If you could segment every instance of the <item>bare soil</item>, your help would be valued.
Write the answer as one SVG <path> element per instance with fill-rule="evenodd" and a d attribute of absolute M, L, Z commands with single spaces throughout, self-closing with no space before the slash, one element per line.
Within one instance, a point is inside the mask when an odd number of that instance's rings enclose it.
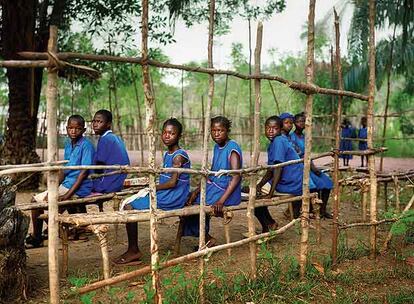
<path fill-rule="evenodd" d="M 92 234 L 87 242 L 69 244 L 69 276 L 96 278 L 102 276 L 101 256 L 97 239 Z M 28 303 L 48 303 L 48 261 L 47 242 L 45 242 L 46 247 L 27 250 L 27 261 L 30 287 L 28 298 Z M 223 267 L 226 272 L 232 274 L 249 269 L 249 255 L 248 246 L 232 249 L 232 256 L 228 257 L 226 252 L 220 252 L 210 258 L 209 267 Z M 178 224 L 176 218 L 170 218 L 162 221 L 159 227 L 160 253 L 164 256 L 172 252 Z M 297 254 L 299 239 L 298 229 L 291 229 L 269 243 L 276 248 L 280 257 Z M 348 189 L 347 200 L 342 202 L 340 213 L 341 221 L 350 222 L 361 221 L 361 209 L 359 196 Z M 317 262 L 321 255 L 329 254 L 331 245 L 332 220 L 322 220 L 322 245 L 316 245 L 314 230 L 310 233 L 311 249 L 314 253 L 313 258 Z M 376 261 L 371 261 L 365 258 L 340 265 L 338 271 L 343 271 L 352 266 L 357 271 L 363 271 L 391 267 L 395 261 L 391 256 L 385 256 Z M 125 229 L 123 225 L 112 225 L 109 233 L 110 255 L 113 259 L 126 250 L 127 245 Z M 243 233 L 247 232 L 247 220 L 244 211 L 235 213 L 231 226 L 231 240 L 238 240 L 243 238 Z M 149 246 L 149 223 L 141 223 L 139 227 L 139 235 L 140 247 L 144 254 L 143 265 L 147 265 L 150 261 Z M 406 159 L 384 158 L 385 171 L 414 169 L 414 159 Z M 347 237 L 348 245 L 356 244 L 359 240 L 368 241 L 368 228 L 348 230 Z M 217 238 L 219 243 L 224 243 L 223 225 L 221 219 L 213 218 L 211 234 Z M 412 284 L 412 281 L 408 280 L 397 284 L 388 281 L 370 286 L 361 287 L 370 290 L 384 290 L 389 291 L 394 284 L 396 288 L 403 284 Z M 283 217 L 284 206 L 270 207 L 271 213 L 277 220 L 280 226 L 284 225 L 289 221 Z M 138 277 L 134 281 L 123 285 L 126 290 L 132 290 L 142 296 L 143 279 Z M 197 239 L 183 238 L 181 254 L 190 253 L 198 243 Z M 17 204 L 29 202 L 33 193 L 19 192 L 17 198 Z M 185 270 L 192 274 L 198 274 L 198 263 L 194 261 L 185 264 Z M 112 272 L 113 276 L 141 266 L 132 267 L 113 267 Z M 198 151 L 189 151 L 193 163 L 200 163 L 202 154 Z M 388 231 L 389 227 L 381 226 L 379 230 L 380 245 Z M 139 153 L 134 150 L 131 154 L 132 165 L 139 164 Z M 63 294 L 67 294 L 70 286 L 66 279 L 62 279 L 62 288 Z M 109 299 L 105 298 L 106 292 L 100 297 L 99 290 L 97 296 L 102 303 L 112 303 Z M 359 158 L 354 158 L 350 166 L 359 166 Z M 64 301 L 68 303 L 79 303 L 79 297 Z M 330 158 L 318 160 L 317 164 L 325 164 L 330 161 Z M 88 212 L 97 212 L 97 207 L 88 205 Z M 105 205 L 105 210 L 112 210 L 112 203 L 108 201 Z M 260 162 L 265 162 L 265 153 L 261 154 Z M 249 157 L 246 152 L 245 159 L 245 164 L 249 164 Z M 381 200 L 379 204 L 380 212 L 383 205 Z M 257 230 L 259 233 L 259 226 L 257 222 Z"/>

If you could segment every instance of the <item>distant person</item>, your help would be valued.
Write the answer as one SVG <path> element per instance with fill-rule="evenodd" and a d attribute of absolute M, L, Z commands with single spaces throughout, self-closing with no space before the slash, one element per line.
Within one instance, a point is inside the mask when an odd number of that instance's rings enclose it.
<path fill-rule="evenodd" d="M 332 219 L 332 215 L 327 212 L 327 206 L 330 194 L 333 187 L 333 183 L 329 176 L 316 167 L 313 161 L 311 161 L 311 172 L 310 176 L 314 183 L 318 192 L 318 197 L 322 200 L 322 204 L 320 208 L 320 214 L 322 218 Z M 294 118 L 295 130 L 296 131 L 292 132 L 290 137 L 292 142 L 296 148 L 299 152 L 299 156 L 302 158 L 304 157 L 305 147 L 305 136 L 303 132 L 305 128 L 305 115 L 302 111 L 302 113 L 296 114 Z"/>
<path fill-rule="evenodd" d="M 130 165 L 130 161 L 128 155 L 125 145 L 121 138 L 114 134 L 111 129 L 112 127 L 112 112 L 103 109 L 96 112 L 92 121 L 92 127 L 95 134 L 99 136 L 95 157 L 95 165 Z M 120 191 L 123 187 L 123 184 L 126 178 L 127 174 L 115 174 L 98 178 L 93 181 L 93 193 L 111 193 Z M 95 173 L 99 174 L 112 172 L 112 169 L 107 169 L 103 170 L 95 170 Z"/>
<path fill-rule="evenodd" d="M 355 138 L 355 133 L 350 121 L 349 120 L 345 118 L 342 123 L 341 126 L 341 136 L 340 147 L 340 151 L 351 151 L 353 150 L 353 146 L 352 141 L 350 138 Z M 343 165 L 345 166 L 349 166 L 349 160 L 352 159 L 352 155 L 348 154 L 340 154 L 339 157 L 343 159 Z"/>
<path fill-rule="evenodd" d="M 87 139 L 83 135 L 86 130 L 85 125 L 85 121 L 83 117 L 79 115 L 73 115 L 69 117 L 66 128 L 69 139 L 65 142 L 64 153 L 64 159 L 69 162 L 64 165 L 66 166 L 93 165 L 95 150 L 93 144 Z M 90 170 L 64 170 L 60 175 L 60 185 L 58 189 L 59 201 L 66 200 L 77 197 L 86 197 L 92 192 L 92 181 L 87 178 Z M 34 248 L 43 246 L 42 230 L 44 221 L 37 218 L 43 213 L 43 210 L 37 209 L 32 211 L 33 234 L 29 234 L 26 240 L 26 244 Z M 44 191 L 35 195 L 32 199 L 32 202 L 39 202 L 37 203 L 47 202 L 48 198 L 48 192 Z"/>
<path fill-rule="evenodd" d="M 212 164 L 211 169 L 212 171 L 241 169 L 243 162 L 241 149 L 238 143 L 230 138 L 231 125 L 231 121 L 227 118 L 223 116 L 217 116 L 211 119 L 211 128 L 210 133 L 213 140 L 216 143 L 214 147 Z M 221 176 L 209 176 L 206 187 L 206 205 L 212 207 L 216 216 L 223 216 L 223 207 L 238 205 L 241 203 L 241 181 L 242 179 L 240 175 L 223 175 Z M 192 236 L 199 237 L 199 215 L 185 217 L 183 229 L 183 236 Z M 208 247 L 214 246 L 217 240 L 209 234 L 210 217 L 206 216 L 206 242 Z M 200 200 L 200 185 L 192 192 L 187 205 L 199 204 Z"/>
<path fill-rule="evenodd" d="M 362 117 L 360 122 L 361 126 L 361 127 L 358 131 L 358 139 L 364 139 L 360 141 L 358 143 L 358 149 L 361 151 L 367 150 L 368 147 L 367 142 L 367 117 Z M 366 162 L 365 164 L 367 167 L 368 163 L 368 156 L 366 155 L 361 155 L 361 167 L 364 167 L 364 159 L 366 159 Z"/>
<path fill-rule="evenodd" d="M 188 173 L 179 173 L 164 173 L 160 174 L 159 183 L 156 187 L 157 208 L 164 210 L 170 210 L 183 208 L 188 198 L 190 191 L 190 177 Z M 188 154 L 178 145 L 182 134 L 182 125 L 176 118 L 172 118 L 165 121 L 163 125 L 161 138 L 168 151 L 164 152 L 163 164 L 163 168 L 191 168 L 191 163 Z M 127 251 L 114 260 L 114 263 L 121 265 L 135 265 L 141 263 L 142 254 L 139 248 L 138 241 L 138 227 L 137 223 L 127 223 L 126 227 L 128 239 L 128 247 Z M 123 201 L 121 208 L 124 210 L 144 210 L 149 209 L 150 205 L 148 189 L 144 189 Z"/>

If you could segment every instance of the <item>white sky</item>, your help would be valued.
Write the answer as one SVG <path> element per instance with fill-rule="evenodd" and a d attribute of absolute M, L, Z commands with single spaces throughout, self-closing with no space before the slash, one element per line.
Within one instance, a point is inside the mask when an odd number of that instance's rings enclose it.
<path fill-rule="evenodd" d="M 282 13 L 276 14 L 268 21 L 263 22 L 264 31 L 263 33 L 262 64 L 266 64 L 271 63 L 272 59 L 268 51 L 272 48 L 277 49 L 277 57 L 285 53 L 296 54 L 306 48 L 306 42 L 300 39 L 300 35 L 307 20 L 308 8 L 308 1 L 302 0 L 289 0 L 285 9 Z M 207 59 L 207 32 L 208 24 L 196 25 L 189 29 L 186 28 L 183 22 L 177 22 L 174 37 L 176 42 L 162 48 L 163 50 L 173 63 L 182 64 L 191 61 L 201 61 Z M 243 44 L 246 56 L 248 56 L 248 21 L 237 18 L 231 25 L 230 31 L 227 35 L 215 38 L 213 51 L 214 65 L 217 68 L 227 68 L 230 62 L 231 43 L 238 42 Z M 333 6 L 336 1 L 324 0 L 319 0 L 316 6 L 316 22 L 324 19 L 330 12 L 333 16 Z M 348 30 L 352 11 L 349 8 L 342 17 L 341 28 L 342 35 L 341 44 L 341 50 L 342 54 L 346 54 L 347 43 L 346 34 Z M 254 51 L 257 22 L 252 22 L 252 48 Z M 328 29 L 333 29 L 333 17 L 329 21 Z M 172 84 L 175 84 L 174 77 L 168 77 L 167 81 Z"/>

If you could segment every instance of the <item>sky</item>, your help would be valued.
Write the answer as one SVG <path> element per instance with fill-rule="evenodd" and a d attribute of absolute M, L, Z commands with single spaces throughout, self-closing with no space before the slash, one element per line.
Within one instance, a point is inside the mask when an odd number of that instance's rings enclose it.
<path fill-rule="evenodd" d="M 285 9 L 282 13 L 275 14 L 271 19 L 263 22 L 263 31 L 262 64 L 268 64 L 279 57 L 286 53 L 295 54 L 305 50 L 306 46 L 306 41 L 301 40 L 300 36 L 304 29 L 305 24 L 307 20 L 308 8 L 308 1 L 302 0 L 289 0 Z M 207 59 L 207 51 L 208 23 L 194 26 L 190 29 L 186 28 L 183 22 L 177 21 L 174 36 L 176 42 L 167 46 L 161 47 L 165 53 L 173 63 L 182 64 L 192 61 L 201 61 Z M 232 43 L 237 42 L 243 44 L 245 55 L 248 56 L 248 22 L 240 18 L 236 18 L 230 26 L 230 32 L 226 35 L 214 38 L 213 58 L 215 68 L 229 68 L 231 47 Z M 325 20 L 328 15 L 333 14 L 333 6 L 336 1 L 328 0 L 317 1 L 315 21 Z M 342 54 L 346 54 L 347 45 L 346 34 L 348 30 L 351 17 L 351 9 L 347 9 L 342 16 L 341 31 L 343 33 L 341 41 L 341 50 Z M 252 22 L 252 49 L 255 46 L 257 22 Z M 331 24 L 327 28 L 333 31 L 333 17 L 326 21 Z M 175 84 L 177 77 L 168 77 L 167 82 Z M 274 58 L 269 54 L 269 50 L 273 48 L 277 50 L 276 54 Z"/>

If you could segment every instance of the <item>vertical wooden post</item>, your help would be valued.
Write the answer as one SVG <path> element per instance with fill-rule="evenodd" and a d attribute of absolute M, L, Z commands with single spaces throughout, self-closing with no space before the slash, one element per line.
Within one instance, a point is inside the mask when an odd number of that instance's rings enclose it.
<path fill-rule="evenodd" d="M 310 197 L 309 181 L 310 179 L 311 154 L 312 148 L 312 127 L 313 95 L 309 94 L 306 97 L 306 102 L 305 111 L 306 115 L 305 126 L 305 149 L 304 160 L 303 183 L 303 201 L 302 205 L 301 228 L 302 232 L 301 235 L 299 260 L 301 277 L 304 277 L 306 270 L 308 247 L 309 221 Z M 306 77 L 307 84 L 313 84 L 314 76 L 314 30 L 315 8 L 315 4 L 316 0 L 309 0 L 308 27 L 307 54 L 307 63 L 305 71 Z"/>
<path fill-rule="evenodd" d="M 374 148 L 373 142 L 374 124 L 374 107 L 375 85 L 375 51 L 375 23 L 376 7 L 375 0 L 370 0 L 369 3 L 369 95 L 367 113 L 367 136 L 368 148 L 370 149 Z M 377 228 L 375 224 L 377 221 L 377 181 L 375 169 L 375 155 L 373 154 L 368 155 L 368 165 L 370 181 L 370 221 L 372 225 L 370 227 L 370 258 L 376 258 L 376 244 Z"/>
<path fill-rule="evenodd" d="M 184 70 L 182 70 L 181 73 L 181 122 L 184 130 L 185 130 L 184 115 Z M 182 137 L 183 143 L 184 146 L 185 144 L 185 136 Z"/>
<path fill-rule="evenodd" d="M 253 119 L 254 123 L 253 151 L 251 158 L 250 166 L 253 167 L 257 166 L 260 152 L 260 118 L 261 96 L 261 79 L 254 79 L 255 95 L 255 100 L 254 115 Z M 247 213 L 249 237 L 255 236 L 255 223 L 254 214 L 256 195 L 256 191 L 257 175 L 252 175 L 250 179 L 250 189 Z M 255 57 L 255 75 L 260 75 L 262 41 L 263 31 L 263 25 L 260 21 L 257 27 L 256 46 L 254 55 Z M 251 278 L 256 279 L 257 274 L 256 243 L 252 241 L 249 245 L 250 254 Z"/>
<path fill-rule="evenodd" d="M 205 111 L 204 120 L 203 148 L 202 169 L 207 169 L 208 157 L 208 146 L 210 125 L 211 109 L 214 96 L 214 74 L 209 74 L 209 86 L 207 104 Z M 205 230 L 206 216 L 204 208 L 206 199 L 206 189 L 207 177 L 203 176 L 201 183 L 200 198 L 200 210 L 199 217 L 200 215 L 199 244 L 199 250 L 205 246 Z M 214 31 L 215 9 L 215 0 L 210 0 L 209 5 L 209 20 L 208 43 L 208 67 L 213 69 L 213 37 Z M 201 276 L 199 286 L 199 291 L 200 303 L 205 303 L 204 292 L 204 276 L 205 268 L 204 257 L 200 257 L 199 262 Z"/>
<path fill-rule="evenodd" d="M 333 47 L 331 44 L 330 51 L 330 63 L 331 67 L 330 71 L 331 75 L 330 74 L 331 80 L 331 86 L 332 88 L 336 88 L 335 79 L 335 67 L 334 69 L 335 63 L 335 59 L 333 51 Z M 332 119 L 335 119 L 336 114 L 335 101 L 336 96 L 332 95 L 331 98 L 331 107 Z M 331 130 L 333 138 L 331 143 L 334 147 L 335 145 L 335 141 L 336 127 L 335 120 L 333 120 L 332 126 L 332 130 Z"/>
<path fill-rule="evenodd" d="M 140 163 L 142 167 L 144 164 L 144 146 L 143 135 L 142 120 L 142 116 L 140 106 L 139 98 L 139 94 L 135 77 L 137 77 L 136 76 L 133 70 L 133 67 L 131 67 L 131 76 L 134 88 L 134 91 L 136 99 L 137 106 L 138 122 L 138 131 L 139 135 L 138 136 L 141 159 Z"/>
<path fill-rule="evenodd" d="M 55 304 L 59 303 L 59 276 L 58 255 L 59 233 L 58 223 L 57 219 L 58 215 L 58 207 L 57 203 L 58 199 L 59 175 L 59 171 L 49 171 L 47 181 L 48 197 L 48 250 L 49 272 L 50 303 Z M 46 93 L 47 111 L 47 124 L 48 128 L 47 137 L 47 162 L 53 162 L 57 160 L 57 106 L 56 101 L 58 88 L 58 77 L 56 67 L 49 67 L 48 70 L 47 89 Z M 57 26 L 51 26 L 48 44 L 48 52 L 53 53 L 57 53 Z"/>
<path fill-rule="evenodd" d="M 275 93 L 274 90 L 273 86 L 270 80 L 268 80 L 268 83 L 270 87 L 274 101 L 275 101 L 277 112 L 278 115 L 280 115 L 281 111 L 280 113 L 280 109 L 278 101 Z"/>
<path fill-rule="evenodd" d="M 368 193 L 368 188 L 366 183 L 364 181 L 364 183 L 361 188 L 362 210 L 362 218 L 363 222 L 366 222 L 367 218 L 367 211 Z"/>
<path fill-rule="evenodd" d="M 223 98 L 222 107 L 222 115 L 225 116 L 226 114 L 225 115 L 226 107 L 226 101 L 228 85 L 228 75 L 226 75 L 225 85 Z"/>
<path fill-rule="evenodd" d="M 384 205 L 385 203 L 384 207 L 385 211 L 388 211 L 388 183 L 386 182 L 384 182 Z"/>
<path fill-rule="evenodd" d="M 148 15 L 149 11 L 148 4 L 148 0 L 142 0 L 142 26 L 141 30 L 142 40 L 142 58 L 144 63 L 142 66 L 143 83 L 146 109 L 146 125 L 148 136 L 148 143 L 149 149 L 148 164 L 151 169 L 155 169 L 156 146 L 155 135 L 156 114 L 155 109 L 155 102 L 150 77 L 150 71 L 149 67 L 146 63 L 148 59 Z M 152 172 L 149 176 L 150 200 L 150 238 L 152 286 L 155 292 L 154 302 L 161 304 L 162 300 L 160 277 L 159 271 L 157 270 L 159 262 L 158 243 L 158 223 L 156 214 L 157 206 L 155 176 Z"/>
<path fill-rule="evenodd" d="M 397 212 L 400 212 L 400 194 L 399 185 L 399 181 L 397 176 L 393 176 L 394 188 L 396 200 L 395 207 Z"/>
<path fill-rule="evenodd" d="M 339 229 L 339 214 L 340 198 L 341 188 L 339 182 L 339 153 L 338 155 L 340 144 L 340 129 L 342 110 L 342 96 L 337 96 L 338 100 L 337 109 L 335 120 L 335 148 L 336 152 L 334 155 L 334 165 L 333 178 L 334 188 L 333 221 L 332 244 L 332 248 L 331 252 L 332 258 L 332 264 L 335 269 L 337 262 L 337 252 Z M 335 19 L 335 38 L 336 42 L 335 47 L 335 64 L 337 71 L 337 78 L 338 86 L 339 90 L 343 90 L 343 86 L 342 69 L 340 53 L 340 40 L 339 21 L 339 17 L 334 9 Z"/>

